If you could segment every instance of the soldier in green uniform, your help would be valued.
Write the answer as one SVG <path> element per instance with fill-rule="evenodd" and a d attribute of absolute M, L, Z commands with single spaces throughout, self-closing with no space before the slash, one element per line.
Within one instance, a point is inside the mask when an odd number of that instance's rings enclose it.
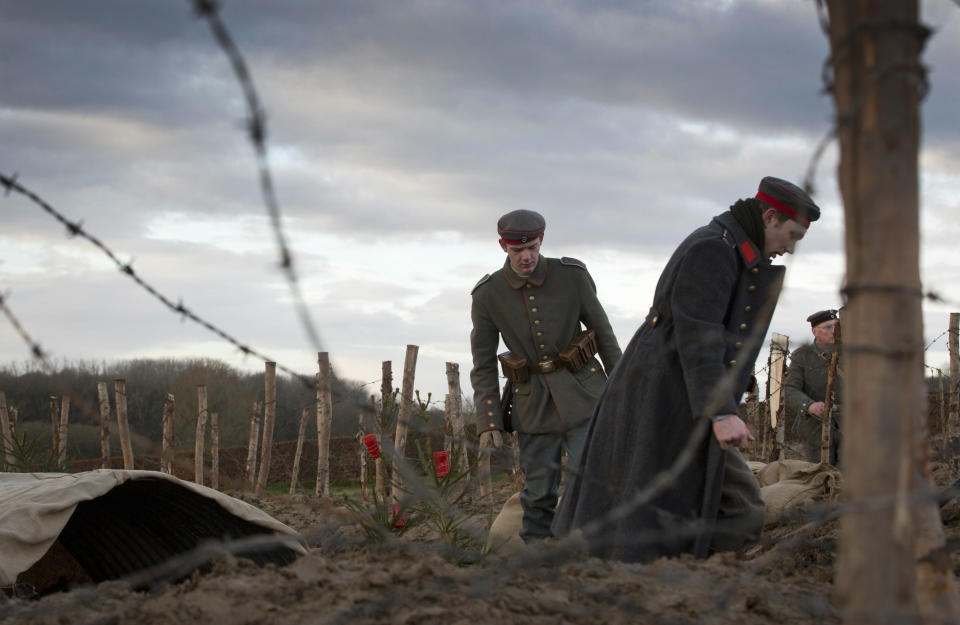
<path fill-rule="evenodd" d="M 471 375 L 482 447 L 498 447 L 505 424 L 500 399 L 498 347 L 501 336 L 510 353 L 503 363 L 504 373 L 514 380 L 511 425 L 518 433 L 521 466 L 525 474 L 525 487 L 520 498 L 523 509 L 522 538 L 525 542 L 550 537 L 561 478 L 561 452 L 566 449 L 569 467 L 578 464 L 591 415 L 609 372 L 622 355 L 604 309 L 597 298 L 595 285 L 583 262 L 572 258 L 547 258 L 539 254 L 546 222 L 539 213 L 518 209 L 503 216 L 498 222 L 499 245 L 507 255 L 503 268 L 483 277 L 472 290 Z M 582 326 L 596 333 L 592 346 L 575 365 L 562 357 L 582 333 Z M 593 355 L 599 353 L 604 369 Z"/>
<path fill-rule="evenodd" d="M 792 353 L 790 366 L 784 385 L 786 413 L 794 416 L 794 428 L 804 439 L 804 455 L 809 462 L 820 462 L 821 450 L 822 425 L 825 418 L 825 404 L 829 362 L 836 348 L 835 339 L 835 329 L 838 323 L 838 311 L 830 309 L 817 312 L 806 318 L 811 325 L 814 342 L 800 347 Z M 837 378 L 834 382 L 834 408 L 831 412 L 832 427 L 829 463 L 838 467 L 840 436 L 840 367 L 838 359 Z"/>

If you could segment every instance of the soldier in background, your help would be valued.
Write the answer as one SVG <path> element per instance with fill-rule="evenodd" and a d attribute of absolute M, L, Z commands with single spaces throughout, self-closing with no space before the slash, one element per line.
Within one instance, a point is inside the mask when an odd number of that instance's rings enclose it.
<path fill-rule="evenodd" d="M 521 537 L 525 542 L 550 537 L 561 478 L 561 451 L 567 451 L 569 467 L 578 463 L 590 418 L 609 371 L 614 367 L 622 354 L 603 308 L 597 298 L 595 285 L 583 262 L 572 258 L 546 258 L 539 254 L 546 222 L 539 213 L 521 209 L 504 215 L 498 222 L 499 245 L 507 255 L 503 268 L 483 277 L 472 290 L 471 377 L 482 447 L 500 447 L 502 431 L 518 431 L 520 463 L 525 475 L 525 487 L 520 497 L 523 510 Z M 500 367 L 513 390 L 511 423 L 505 423 L 500 394 L 499 371 Z M 500 337 L 509 351 L 497 356 Z M 604 361 L 602 369 L 596 354 Z"/>
<path fill-rule="evenodd" d="M 804 456 L 808 461 L 819 463 L 821 458 L 822 423 L 826 419 L 825 404 L 830 359 L 836 348 L 835 331 L 839 322 L 837 310 L 829 309 L 816 312 L 808 317 L 814 339 L 813 343 L 799 347 L 791 354 L 791 363 L 784 384 L 785 406 L 788 414 L 796 416 L 792 427 L 804 440 Z M 841 435 L 839 427 L 840 411 L 840 366 L 838 360 L 837 373 L 838 377 L 833 383 L 834 397 L 830 418 L 832 422 L 831 442 L 828 463 L 839 467 L 839 447 Z"/>

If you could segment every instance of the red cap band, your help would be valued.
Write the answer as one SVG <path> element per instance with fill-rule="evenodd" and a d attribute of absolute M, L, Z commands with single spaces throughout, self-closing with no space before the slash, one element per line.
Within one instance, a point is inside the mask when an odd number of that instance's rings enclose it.
<path fill-rule="evenodd" d="M 795 221 L 808 228 L 810 224 L 810 220 L 801 216 L 792 208 L 761 191 L 758 191 L 755 197 L 768 204 Z"/>
<path fill-rule="evenodd" d="M 503 237 L 500 239 L 504 244 L 511 245 L 524 245 L 534 240 L 541 239 L 543 235 L 543 231 L 535 231 L 534 230 L 535 234 L 531 233 L 533 235 L 523 239 L 510 239 Z M 517 233 L 515 232 L 510 233 L 515 236 Z"/>

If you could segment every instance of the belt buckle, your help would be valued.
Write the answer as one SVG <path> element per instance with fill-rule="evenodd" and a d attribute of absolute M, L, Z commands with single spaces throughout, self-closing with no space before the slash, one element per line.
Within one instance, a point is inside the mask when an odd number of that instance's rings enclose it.
<path fill-rule="evenodd" d="M 550 373 L 556 370 L 556 364 L 554 360 L 550 360 L 546 361 L 538 362 L 538 367 L 540 372 L 545 374 Z"/>

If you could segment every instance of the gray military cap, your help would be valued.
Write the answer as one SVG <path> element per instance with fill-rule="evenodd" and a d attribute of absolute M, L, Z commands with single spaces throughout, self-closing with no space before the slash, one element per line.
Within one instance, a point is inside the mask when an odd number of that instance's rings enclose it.
<path fill-rule="evenodd" d="M 804 226 L 809 228 L 810 222 L 815 221 L 820 217 L 820 209 L 806 192 L 788 181 L 767 175 L 761 180 L 758 191 L 755 197 Z"/>
<path fill-rule="evenodd" d="M 503 241 L 508 244 L 524 244 L 531 240 L 540 236 L 545 231 L 545 221 L 542 215 L 536 212 L 522 209 L 513 211 L 502 216 L 498 221 L 498 233 Z"/>

